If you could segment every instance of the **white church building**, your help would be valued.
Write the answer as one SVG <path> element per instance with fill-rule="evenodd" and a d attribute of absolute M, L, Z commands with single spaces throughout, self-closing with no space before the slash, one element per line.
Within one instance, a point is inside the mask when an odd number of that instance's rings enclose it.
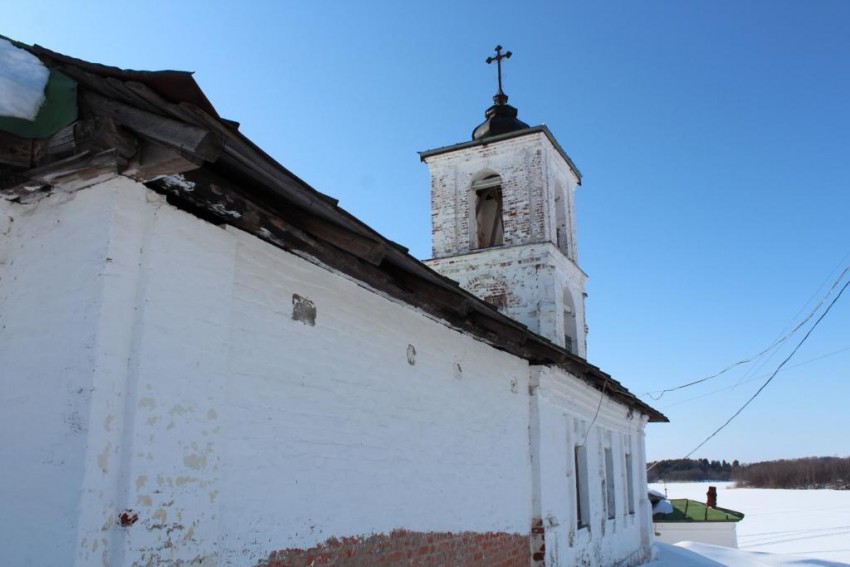
<path fill-rule="evenodd" d="M 305 566 L 312 565 L 521 566 L 638 565 L 650 559 L 653 533 L 646 487 L 644 438 L 647 423 L 668 420 L 586 359 L 585 275 L 578 264 L 573 196 L 582 176 L 548 129 L 522 123 L 500 88 L 472 140 L 420 153 L 431 172 L 433 259 L 421 262 L 316 191 L 240 134 L 237 123 L 221 118 L 188 73 L 129 71 L 90 63 L 0 38 L 0 566 Z"/>

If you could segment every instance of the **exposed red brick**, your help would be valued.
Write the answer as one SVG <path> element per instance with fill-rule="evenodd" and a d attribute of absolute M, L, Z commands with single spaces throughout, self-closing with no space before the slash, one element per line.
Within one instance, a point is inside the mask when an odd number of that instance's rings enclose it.
<path fill-rule="evenodd" d="M 365 565 L 377 565 L 389 567 L 431 567 L 435 566 L 480 567 L 528 567 L 530 560 L 530 536 L 497 532 L 482 533 L 470 532 L 455 533 L 445 532 L 414 532 L 397 529 L 388 534 L 377 534 L 366 537 L 352 537 L 332 538 L 310 549 L 286 549 L 272 552 L 266 560 L 256 567 L 307 567 L 320 566 L 351 567 Z"/>

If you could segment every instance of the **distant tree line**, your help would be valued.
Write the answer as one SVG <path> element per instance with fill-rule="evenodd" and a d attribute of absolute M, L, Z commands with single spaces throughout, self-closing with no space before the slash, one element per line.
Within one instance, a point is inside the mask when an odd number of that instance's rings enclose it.
<path fill-rule="evenodd" d="M 742 467 L 737 459 L 731 462 L 705 459 L 673 459 L 648 463 L 648 482 L 658 482 L 662 481 L 673 482 L 722 481 L 731 481 L 733 472 Z"/>
<path fill-rule="evenodd" d="M 845 458 L 831 457 L 810 457 L 798 459 L 769 461 L 751 464 L 740 467 L 740 471 L 733 478 L 740 486 L 759 488 L 786 488 L 805 489 L 828 488 L 846 490 L 850 489 L 850 457 Z"/>
<path fill-rule="evenodd" d="M 738 486 L 757 488 L 774 488 L 805 489 L 828 488 L 844 490 L 850 490 L 850 457 L 809 457 L 797 459 L 768 461 L 742 465 L 737 459 L 731 462 L 702 459 L 684 459 L 664 460 L 648 464 L 648 482 L 717 481 L 735 481 Z"/>

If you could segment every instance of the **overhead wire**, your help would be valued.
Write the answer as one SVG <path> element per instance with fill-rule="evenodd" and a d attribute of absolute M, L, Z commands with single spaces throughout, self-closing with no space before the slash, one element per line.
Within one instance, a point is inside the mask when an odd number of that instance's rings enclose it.
<path fill-rule="evenodd" d="M 667 393 L 683 389 L 703 383 L 716 378 L 739 366 L 746 364 L 758 359 L 765 354 L 787 341 L 801 328 L 809 321 L 810 321 L 850 270 L 849 264 L 842 272 L 819 302 L 809 313 L 806 317 L 791 330 L 786 333 L 757 354 L 733 363 L 716 373 L 706 377 L 673 387 L 653 392 L 646 392 L 643 394 L 655 401 L 659 400 Z"/>
<path fill-rule="evenodd" d="M 788 356 L 782 361 L 763 384 L 759 388 L 735 413 L 691 451 L 683 457 L 687 459 L 691 456 L 724 429 L 750 405 L 762 392 L 808 339 L 814 330 L 826 316 L 837 302 L 850 284 L 850 280 L 848 280 L 824 311 L 798 343 Z M 657 466 L 661 461 L 658 461 L 647 468 L 647 473 Z"/>
<path fill-rule="evenodd" d="M 693 401 L 719 393 L 727 390 L 734 389 L 743 384 L 752 382 L 766 377 L 768 375 L 764 374 L 759 376 L 752 377 L 744 381 L 728 386 L 721 388 L 689 398 L 670 403 L 658 409 L 664 410 L 679 405 Z M 806 365 L 807 364 L 850 350 L 850 346 L 819 356 L 797 364 L 786 367 L 781 371 L 783 372 Z"/>
<path fill-rule="evenodd" d="M 836 271 L 840 270 L 850 256 L 850 250 L 835 265 L 824 278 L 820 284 L 792 318 L 784 331 L 780 332 L 779 337 L 783 336 L 787 331 L 801 315 L 809 304 L 814 301 L 828 283 Z M 750 381 L 750 378 L 762 370 L 774 357 L 778 353 L 778 349 L 749 368 L 739 379 L 736 384 L 737 385 Z M 828 296 L 835 287 L 835 282 L 824 298 Z M 815 306 L 815 312 L 823 302 L 823 299 L 817 308 Z M 840 281 L 843 274 L 837 279 Z M 846 272 L 847 268 L 843 271 Z"/>
<path fill-rule="evenodd" d="M 779 365 L 770 376 L 759 388 L 732 416 L 683 458 L 688 458 L 726 427 L 752 403 L 771 382 L 784 366 L 796 353 L 807 340 L 836 303 L 850 284 L 850 280 L 847 281 L 824 311 L 791 352 Z"/>

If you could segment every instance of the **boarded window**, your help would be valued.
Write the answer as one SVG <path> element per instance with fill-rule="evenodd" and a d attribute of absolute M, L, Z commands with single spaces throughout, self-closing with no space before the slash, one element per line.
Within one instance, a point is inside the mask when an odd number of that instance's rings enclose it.
<path fill-rule="evenodd" d="M 498 175 L 493 175 L 472 184 L 476 199 L 475 213 L 476 227 L 476 242 L 478 248 L 485 248 L 502 245 L 504 241 L 503 206 L 501 179 Z"/>
<path fill-rule="evenodd" d="M 576 445 L 574 452 L 574 457 L 576 492 L 576 522 L 579 529 L 589 526 L 589 501 L 587 471 L 587 454 L 585 445 Z"/>
<path fill-rule="evenodd" d="M 626 453 L 625 458 L 627 489 L 627 496 L 628 514 L 635 514 L 634 493 L 634 476 L 632 455 L 630 453 Z"/>
<path fill-rule="evenodd" d="M 607 515 L 608 519 L 613 519 L 616 514 L 614 475 L 613 455 L 611 447 L 606 447 L 604 450 L 605 461 L 606 481 L 607 503 Z"/>

